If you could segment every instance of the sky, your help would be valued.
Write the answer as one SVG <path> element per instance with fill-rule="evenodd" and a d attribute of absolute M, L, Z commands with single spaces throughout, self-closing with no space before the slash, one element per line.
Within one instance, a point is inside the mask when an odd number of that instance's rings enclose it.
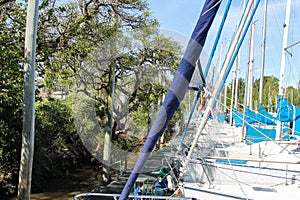
<path fill-rule="evenodd" d="M 183 44 L 184 48 L 186 43 L 192 32 L 201 12 L 205 0 L 147 0 L 151 13 L 159 22 L 161 31 L 167 35 L 172 37 L 179 42 Z M 268 0 L 267 19 L 267 29 L 265 67 L 264 75 L 270 76 L 271 75 L 279 78 L 280 74 L 281 58 L 283 42 L 283 26 L 285 22 L 286 4 L 286 0 Z M 237 24 L 241 17 L 244 2 L 241 0 L 233 0 L 230 9 L 219 43 L 213 62 L 215 65 L 220 67 L 220 63 L 224 60 L 228 46 L 235 30 Z M 260 4 L 254 18 L 255 20 L 254 59 L 254 67 L 253 71 L 254 79 L 259 78 L 261 73 L 262 37 L 264 5 L 265 0 L 261 0 Z M 285 75 L 285 81 L 284 86 L 293 85 L 295 88 L 300 78 L 300 68 L 297 63 L 300 63 L 300 44 L 289 49 L 293 56 L 288 55 L 286 58 Z M 288 46 L 300 41 L 300 0 L 292 0 L 292 4 L 290 16 L 290 20 Z M 209 32 L 204 48 L 203 55 L 209 55 L 221 20 L 228 0 L 223 0 L 213 24 Z M 249 52 L 248 48 L 249 40 L 249 34 L 248 32 L 240 51 L 240 64 L 239 77 L 245 78 Z M 229 83 L 233 76 L 233 72 L 228 78 Z"/>

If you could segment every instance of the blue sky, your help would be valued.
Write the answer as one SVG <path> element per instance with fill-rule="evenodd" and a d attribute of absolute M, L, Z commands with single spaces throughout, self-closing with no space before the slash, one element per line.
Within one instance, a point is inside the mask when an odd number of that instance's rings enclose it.
<path fill-rule="evenodd" d="M 192 32 L 197 21 L 205 0 L 147 0 L 153 16 L 158 19 L 161 29 L 169 34 L 176 35 L 175 39 L 183 43 L 187 40 Z M 285 20 L 286 0 L 269 0 L 268 10 L 267 27 L 266 53 L 265 70 L 265 75 L 272 75 L 279 78 L 280 71 L 283 30 L 283 25 Z M 227 19 L 215 56 L 214 62 L 216 66 L 225 56 L 226 49 L 231 38 L 234 30 L 243 10 L 243 0 L 232 0 L 232 4 Z M 255 41 L 254 77 L 257 78 L 260 76 L 261 62 L 261 54 L 262 32 L 264 0 L 261 0 L 260 4 L 255 16 L 256 23 L 255 28 Z M 296 64 L 300 63 L 300 44 L 290 49 L 293 55 L 287 57 L 285 79 L 285 85 L 295 85 L 300 79 L 300 67 Z M 288 45 L 300 41 L 300 0 L 292 0 L 292 5 L 290 19 L 290 24 Z M 208 54 L 215 38 L 215 33 L 217 32 L 219 23 L 225 8 L 227 0 L 223 0 L 217 16 L 209 33 L 203 52 Z M 240 51 L 240 77 L 245 77 L 245 71 L 247 64 L 249 36 L 247 36 Z"/>

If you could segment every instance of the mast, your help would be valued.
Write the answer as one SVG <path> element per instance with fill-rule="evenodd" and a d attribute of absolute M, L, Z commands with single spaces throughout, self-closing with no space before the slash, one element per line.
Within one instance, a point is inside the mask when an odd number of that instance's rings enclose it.
<path fill-rule="evenodd" d="M 249 14 L 254 1 L 255 0 L 250 0 L 248 3 L 245 14 L 244 14 L 241 22 L 234 39 L 232 43 L 232 45 L 228 52 L 224 65 L 220 74 L 220 77 L 217 82 L 214 89 L 211 97 L 208 102 L 208 106 L 206 108 L 196 134 L 193 141 L 187 156 L 187 158 L 183 164 L 183 169 L 185 169 L 189 163 L 189 161 L 191 158 L 194 150 L 197 144 L 199 138 L 206 124 L 210 114 L 211 109 L 214 105 L 215 99 L 220 92 L 222 86 L 227 78 L 226 75 L 228 75 L 227 71 L 230 70 L 233 64 L 242 43 L 247 32 L 256 10 L 259 4 L 260 0 L 257 0 L 256 4 L 252 12 L 248 21 L 247 20 Z M 246 24 L 245 30 L 243 31 L 245 24 Z"/>
<path fill-rule="evenodd" d="M 270 86 L 269 85 L 268 92 L 268 112 L 272 112 L 272 100 L 270 92 L 271 88 L 270 90 Z"/>
<path fill-rule="evenodd" d="M 265 51 L 266 37 L 266 33 L 267 17 L 267 8 L 268 0 L 265 0 L 264 9 L 264 14 L 263 29 L 262 46 L 262 51 L 261 68 L 260 82 L 259 99 L 259 104 L 262 104 L 263 88 L 264 74 L 265 58 Z"/>
<path fill-rule="evenodd" d="M 291 0 L 287 0 L 286 12 L 285 21 L 283 28 L 284 28 L 284 33 L 282 49 L 281 62 L 281 67 L 279 83 L 279 90 L 278 95 L 281 96 L 284 94 L 284 77 L 286 60 L 286 56 L 287 52 L 286 48 L 287 48 L 289 26 L 290 16 L 291 4 Z M 282 126 L 280 121 L 278 119 L 276 129 L 276 135 L 275 139 L 278 140 L 280 139 L 281 132 L 281 128 Z"/>
<path fill-rule="evenodd" d="M 239 78 L 239 72 L 238 74 L 239 66 L 239 59 L 240 61 L 239 56 L 240 55 L 239 53 L 236 59 L 236 64 L 235 77 L 236 81 L 235 86 L 235 106 L 234 106 L 237 110 L 238 106 L 238 94 Z"/>
<path fill-rule="evenodd" d="M 224 91 L 224 100 L 223 98 L 224 102 L 224 107 L 223 108 L 225 109 L 223 110 L 225 114 L 226 112 L 226 106 L 227 92 L 227 87 L 225 83 L 224 88 L 225 86 Z"/>
<path fill-rule="evenodd" d="M 249 60 L 249 64 L 248 69 L 249 73 L 248 74 L 247 91 L 247 106 L 249 106 L 249 109 L 253 110 L 252 109 L 252 98 L 253 80 L 253 74 L 254 56 L 254 39 L 255 27 L 255 23 L 256 22 L 252 21 L 250 35 Z"/>
<path fill-rule="evenodd" d="M 230 113 L 229 124 L 232 125 L 232 120 L 233 110 L 234 100 L 234 96 L 235 84 L 236 72 L 234 72 L 232 81 L 231 86 L 231 100 L 230 109 Z"/>
<path fill-rule="evenodd" d="M 245 134 L 246 116 L 246 107 L 247 107 L 252 110 L 252 98 L 253 80 L 253 73 L 254 55 L 254 37 L 255 25 L 253 21 L 253 19 L 251 23 L 250 35 L 248 53 L 248 68 L 246 72 L 246 81 L 244 99 L 243 115 L 242 134 L 242 138 L 245 138 L 246 132 Z"/>
<path fill-rule="evenodd" d="M 217 45 L 218 45 L 220 37 L 222 31 L 227 17 L 232 0 L 228 0 L 227 3 L 225 11 L 220 24 L 216 37 L 215 41 L 210 54 L 209 59 L 206 66 L 203 76 L 204 80 L 207 79 L 207 75 L 209 70 L 211 66 L 211 63 L 215 53 Z M 203 85 L 204 84 L 200 84 L 199 87 L 196 97 L 193 104 L 192 109 L 185 127 L 183 132 L 180 144 L 181 146 L 184 142 L 184 139 L 186 135 L 187 128 L 189 124 L 193 113 L 196 106 L 197 102 L 200 97 Z M 222 46 L 221 44 L 220 57 L 220 63 L 221 61 L 222 50 Z M 213 80 L 214 70 L 214 66 L 213 68 L 212 77 L 211 79 Z M 199 69 L 201 69 L 200 67 Z"/>

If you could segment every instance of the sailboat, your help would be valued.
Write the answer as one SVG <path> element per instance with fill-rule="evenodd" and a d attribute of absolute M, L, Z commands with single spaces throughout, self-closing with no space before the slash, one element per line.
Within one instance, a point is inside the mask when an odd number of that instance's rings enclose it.
<path fill-rule="evenodd" d="M 274 117 L 269 114 L 261 107 L 259 114 L 253 112 L 248 108 L 245 115 L 236 113 L 236 119 L 245 120 L 247 128 L 246 138 L 244 143 L 238 143 L 238 145 L 224 144 L 222 148 L 214 148 L 215 154 L 197 158 L 202 161 L 197 165 L 188 161 L 184 161 L 184 167 L 186 167 L 195 182 L 191 183 L 186 183 L 184 188 L 186 197 L 194 196 L 198 196 L 202 199 L 283 199 L 291 193 L 300 192 L 300 157 L 299 150 L 300 145 L 297 130 L 293 129 L 292 134 L 289 134 L 288 128 L 283 128 L 280 126 L 282 122 L 295 122 L 292 124 L 298 124 L 299 114 L 298 108 L 289 104 L 280 91 L 277 106 L 277 116 Z M 201 149 L 201 144 L 198 139 L 204 137 L 202 125 L 201 129 L 197 131 L 197 140 L 194 140 L 194 148 L 198 145 L 197 151 Z M 270 126 L 267 128 L 253 125 L 253 123 L 260 123 L 265 120 Z M 282 55 L 286 49 L 287 25 L 285 25 L 285 41 Z M 289 16 L 289 8 L 291 1 L 289 0 L 287 4 L 287 16 Z M 188 158 L 196 156 L 191 151 Z M 297 194 L 290 199 L 298 199 Z M 281 79 L 279 87 L 283 88 Z M 203 126 L 208 120 L 204 118 Z M 281 71 L 281 78 L 284 74 L 284 70 Z M 274 128 L 277 123 L 277 130 Z M 283 55 L 281 59 L 285 59 Z M 196 174 L 199 178 L 197 180 Z"/>

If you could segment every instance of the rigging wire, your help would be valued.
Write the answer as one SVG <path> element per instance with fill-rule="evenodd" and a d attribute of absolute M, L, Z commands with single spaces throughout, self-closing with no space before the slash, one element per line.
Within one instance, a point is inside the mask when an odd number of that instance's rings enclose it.
<path fill-rule="evenodd" d="M 249 168 L 261 170 L 265 170 L 274 171 L 275 174 L 270 174 L 258 172 L 254 172 L 243 170 L 234 169 L 234 171 L 239 172 L 241 172 L 247 174 L 251 174 L 261 176 L 277 178 L 286 180 L 287 179 L 293 179 L 293 177 L 290 178 L 283 175 L 278 175 L 278 172 L 285 172 L 296 173 L 300 173 L 300 171 L 298 170 L 289 170 L 277 168 L 264 167 L 260 167 L 244 165 L 235 165 L 242 168 Z M 220 169 L 227 170 L 232 170 L 230 169 L 225 167 L 219 166 L 214 163 L 203 163 L 203 165 L 208 165 L 206 166 L 214 167 L 220 171 L 222 173 L 223 173 L 234 180 L 239 182 L 240 181 L 236 179 L 226 173 L 221 171 Z M 222 165 L 226 165 L 228 164 L 224 164 Z M 241 181 L 240 183 L 242 183 Z M 250 184 L 249 185 L 250 187 Z"/>
<path fill-rule="evenodd" d="M 208 77 L 207 76 L 208 71 L 210 67 L 211 61 L 214 55 L 216 48 L 217 45 L 226 20 L 229 10 L 232 0 L 228 0 L 226 8 L 220 25 L 218 31 L 213 47 L 210 56 L 210 58 L 204 72 L 204 78 Z M 184 142 L 184 139 L 186 134 L 187 128 L 190 122 L 191 118 L 193 114 L 197 103 L 200 97 L 203 86 L 204 85 L 200 84 L 198 90 L 197 95 L 194 101 L 191 112 L 189 116 L 189 118 L 184 130 L 180 144 L 180 146 L 182 146 Z"/>
<path fill-rule="evenodd" d="M 287 149 L 284 148 L 286 147 L 283 147 L 267 135 L 261 131 L 256 127 L 251 125 L 249 122 L 245 121 L 246 125 L 250 126 L 251 127 L 256 131 L 261 134 L 270 141 L 276 145 L 283 150 L 286 151 L 294 156 L 299 159 L 300 159 L 300 156 L 299 156 L 295 154 L 291 151 Z M 237 117 L 241 119 L 238 115 Z"/>
<path fill-rule="evenodd" d="M 275 120 L 271 118 L 267 116 L 266 116 L 259 112 L 256 113 L 256 114 L 267 119 L 271 121 Z M 256 119 L 250 115 L 247 115 L 247 118 L 249 118 L 253 120 L 253 121 L 257 121 L 257 119 Z M 284 124 L 284 128 L 286 128 L 290 131 L 292 131 L 292 130 L 289 126 L 285 125 Z M 257 127 L 256 129 L 257 131 L 264 136 L 266 136 L 262 131 L 258 131 Z M 237 117 L 242 120 L 244 121 L 244 119 L 239 116 L 235 114 L 236 116 Z M 217 101 L 224 106 L 224 103 L 220 102 L 222 101 L 216 100 Z M 239 103 L 238 103 L 240 107 L 244 107 L 244 105 Z M 251 125 L 250 125 L 249 121 L 248 124 L 249 125 L 252 127 L 255 127 Z M 229 109 L 228 105 L 227 107 L 226 105 L 226 109 Z M 261 122 L 261 124 L 265 124 L 263 123 Z M 229 99 L 228 96 L 227 99 Z M 296 133 L 298 133 L 297 130 Z M 272 138 L 267 138 L 270 139 Z M 223 95 L 222 93 L 221 95 Z"/>

